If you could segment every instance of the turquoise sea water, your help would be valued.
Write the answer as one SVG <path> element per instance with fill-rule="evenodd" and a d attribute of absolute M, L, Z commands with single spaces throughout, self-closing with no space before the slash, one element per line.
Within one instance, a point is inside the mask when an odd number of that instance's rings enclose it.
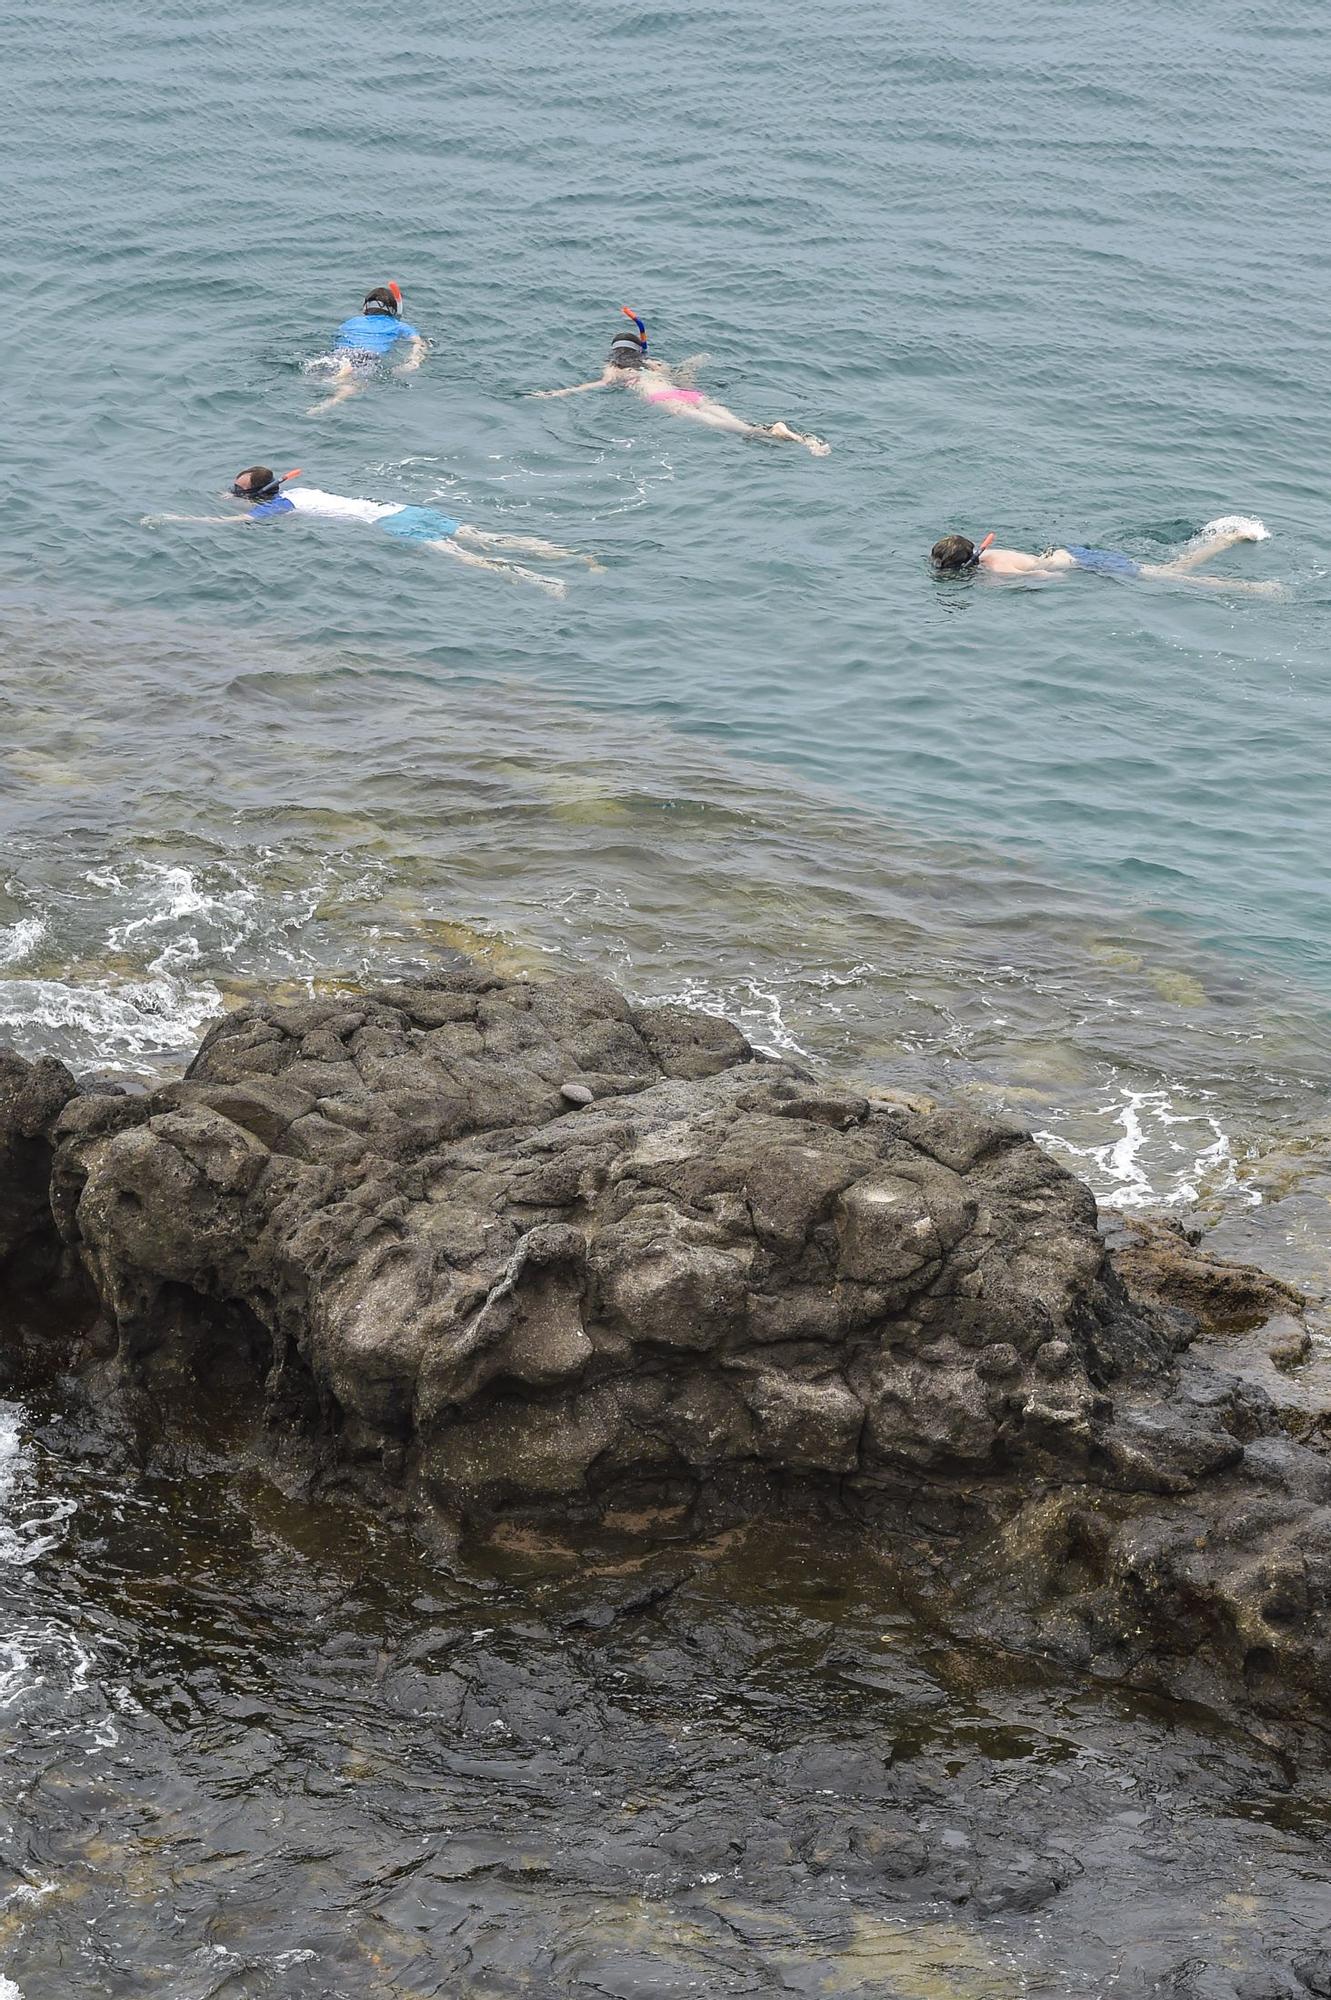
<path fill-rule="evenodd" d="M 759 1036 L 926 1085 L 974 1086 L 1069 1137 L 1107 1189 L 1177 1200 L 1307 1118 L 1331 1069 L 1325 855 L 1330 835 L 1326 396 L 1326 46 L 1313 0 L 1230 7 L 1204 23 L 1178 0 L 1034 4 L 947 19 L 913 7 L 485 5 L 453 16 L 267 1 L 117 12 L 82 1 L 23 10 L 9 34 L 3 149 L 12 202 L 2 256 L 10 474 L 5 491 L 0 1024 L 22 1044 L 112 1063 L 176 1060 L 229 983 L 417 962 L 456 920 L 531 951 L 582 955 L 635 985 L 741 1009 Z M 600 558 L 560 602 L 355 526 L 288 521 L 266 530 L 140 525 L 150 512 L 222 513 L 231 474 L 258 459 L 340 493 L 439 504 L 467 521 L 560 539 Z M 1022 588 L 934 581 L 924 552 L 951 527 L 1029 547 L 1080 539 L 1155 557 L 1230 511 L 1262 516 L 1273 539 L 1222 557 L 1212 574 L 1286 581 L 1280 599 L 1087 578 Z M 701 381 L 744 414 L 818 430 L 831 457 L 713 435 L 619 393 L 534 403 L 523 392 L 593 376 L 627 298 L 667 359 L 706 352 Z M 318 384 L 300 370 L 368 287 L 396 277 L 433 349 L 422 371 L 311 421 Z"/>

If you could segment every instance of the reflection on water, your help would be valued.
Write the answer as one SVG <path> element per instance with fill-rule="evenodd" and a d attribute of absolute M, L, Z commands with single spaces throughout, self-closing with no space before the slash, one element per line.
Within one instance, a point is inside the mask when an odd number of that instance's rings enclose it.
<path fill-rule="evenodd" d="M 576 1548 L 524 1531 L 445 1567 L 386 1524 L 286 1497 L 255 1472 L 234 1483 L 199 1449 L 171 1448 L 152 1475 L 135 1475 L 69 1404 L 34 1393 L 28 1413 L 6 1408 L 3 1741 L 5 1765 L 0 1942 L 24 2000 L 80 1995 L 376 2000 L 418 1995 L 884 1995 L 916 2000 L 1149 1993 L 1181 1961 L 1241 1969 L 1303 1949 L 1325 1919 L 1322 1802 L 1255 1743 L 1215 1735 L 1202 1716 L 1057 1683 L 1042 1667 L 954 1649 L 903 1610 L 884 1567 L 822 1531 L 752 1531 L 645 1556 L 632 1542 Z"/>

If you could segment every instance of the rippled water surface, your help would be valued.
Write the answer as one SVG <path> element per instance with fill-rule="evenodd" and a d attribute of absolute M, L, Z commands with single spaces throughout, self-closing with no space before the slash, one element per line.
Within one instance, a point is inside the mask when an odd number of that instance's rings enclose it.
<path fill-rule="evenodd" d="M 646 1557 L 634 1544 L 578 1549 L 526 1534 L 444 1567 L 395 1531 L 289 1501 L 259 1475 L 235 1484 L 196 1447 L 145 1478 L 91 1448 L 76 1412 L 40 1396 L 28 1414 L 0 1403 L 0 1477 L 10 1526 L 0 1553 L 0 1740 L 8 1783 L 0 1823 L 0 1940 L 24 1996 L 417 2000 L 417 1996 L 871 1995 L 906 2000 L 1257 1992 L 1271 1964 L 1309 1963 L 1325 1933 L 1324 1802 L 1268 1748 L 1209 1729 L 1204 1718 L 1055 1684 L 1038 1668 L 951 1649 L 913 1619 L 881 1563 L 821 1532 L 753 1533 Z M 1249 1986 L 1188 1984 L 1221 1964 Z"/>
<path fill-rule="evenodd" d="M 1225 1238 L 1324 1290 L 1331 1171 L 1327 567 L 1328 47 L 1316 2 L 1037 1 L 952 15 L 913 6 L 487 4 L 453 13 L 294 0 L 123 8 L 60 0 L 10 16 L 0 85 L 7 478 L 0 499 L 0 1040 L 120 1074 L 182 1065 L 210 1016 L 265 983 L 339 982 L 488 949 L 502 966 L 587 961 L 640 992 L 731 1011 L 759 1043 L 911 1090 L 968 1093 L 1031 1124 L 1111 1198 L 1216 1219 Z M 1116 1945 L 1084 1875 L 1025 1918 L 947 1905 L 902 1944 L 897 1910 L 834 1860 L 813 1871 L 814 1822 L 748 1883 L 614 1861 L 677 1716 L 639 1692 L 625 1764 L 573 1785 L 560 1730 L 545 1765 L 444 1731 L 384 1632 L 438 1677 L 482 1624 L 488 1674 L 521 1656 L 530 1584 L 514 1572 L 384 1594 L 381 1550 L 346 1558 L 343 1526 L 290 1557 L 291 1521 L 243 1531 L 202 1487 L 90 1490 L 47 1441 L 24 1447 L 21 1409 L 10 1441 L 35 1485 L 9 1487 L 12 1620 L 0 1652 L 0 1718 L 15 1729 L 33 1838 L 2 1916 L 23 1994 L 699 1991 L 1102 1992 Z M 721 1633 L 730 1747 L 699 1795 L 737 1814 L 785 1703 L 817 1739 L 852 1726 L 814 1639 L 758 1698 L 751 1662 L 806 1602 L 808 1562 L 765 1551 L 724 1573 L 746 1607 L 728 1626 L 695 1574 L 664 1616 Z M 144 515 L 227 513 L 229 477 L 258 459 L 337 493 L 434 504 L 480 526 L 549 537 L 597 557 L 558 600 L 356 525 L 145 526 Z M 944 528 L 1032 547 L 1082 540 L 1157 559 L 1217 514 L 1260 515 L 1272 539 L 1222 556 L 1210 574 L 1283 583 L 1278 597 L 1082 577 L 1033 587 L 933 581 L 923 556 Z M 712 434 L 621 394 L 526 400 L 594 374 L 626 298 L 647 317 L 655 348 L 747 416 L 818 431 L 830 457 Z M 1169 1738 L 1207 1800 L 1200 1852 L 1252 1907 L 1204 1901 L 1202 1867 L 1160 1919 L 1168 1936 L 1246 1925 L 1273 1940 L 1277 1832 L 1198 1779 L 1210 1751 Z M 311 360 L 368 287 L 393 277 L 433 348 L 423 368 L 313 420 Z M 987 1798 L 1032 1798 L 1062 1711 L 1038 1686 L 992 1698 L 1031 1744 L 975 1779 Z M 544 1622 L 530 1644 L 586 1736 L 638 1656 L 576 1658 Z M 609 1935 L 670 1943 L 681 1972 L 610 1966 Z M 832 1624 L 860 1636 L 879 1586 L 850 1567 Z M 937 1667 L 948 1742 L 968 1741 L 977 1701 Z M 1135 1719 L 1125 1790 L 1151 1784 L 1149 1725 Z M 1101 1808 L 1079 1792 L 1052 1834 L 1086 1840 Z M 252 1930 L 277 1856 L 294 1891 Z M 475 1866 L 440 1862 L 445 1824 L 475 1844 Z M 786 1774 L 772 1816 L 786 1827 L 802 1787 Z M 897 1711 L 852 1732 L 874 1757 Z M 706 1672 L 679 1692 L 693 1727 Z"/>
<path fill-rule="evenodd" d="M 0 261 L 13 331 L 4 394 L 14 417 L 6 492 L 3 1019 L 23 1043 L 116 1061 L 179 1054 L 224 975 L 417 956 L 440 918 L 590 958 L 638 984 L 744 1003 L 816 1054 L 905 1039 L 987 1063 L 982 1081 L 1058 1087 L 1036 1123 L 1075 1113 L 1081 1156 L 1106 1190 L 1187 1203 L 1271 1135 L 1273 1109 L 1327 1076 L 1326 561 L 1325 254 L 1310 223 L 1327 194 L 1326 50 L 1313 0 L 1231 7 L 1202 35 L 1181 3 L 1016 7 L 957 25 L 914 8 L 488 6 L 457 18 L 247 0 L 246 7 L 25 10 L 9 40 L 11 223 Z M 143 527 L 150 512 L 225 513 L 228 477 L 258 457 L 344 493 L 440 503 L 465 520 L 559 538 L 601 559 L 559 602 L 359 526 Z M 1287 583 L 1280 599 L 1089 579 L 1013 589 L 932 581 L 922 554 L 944 526 L 1027 544 L 1081 538 L 1155 556 L 1234 508 L 1266 518 L 1273 539 L 1222 558 L 1219 572 Z M 618 393 L 537 404 L 523 392 L 593 375 L 626 295 L 668 359 L 705 351 L 701 380 L 745 413 L 820 430 L 830 458 L 714 435 Z M 424 369 L 311 421 L 308 361 L 367 286 L 393 274 L 433 348 Z M 904 1020 L 904 968 L 943 1033 Z"/>

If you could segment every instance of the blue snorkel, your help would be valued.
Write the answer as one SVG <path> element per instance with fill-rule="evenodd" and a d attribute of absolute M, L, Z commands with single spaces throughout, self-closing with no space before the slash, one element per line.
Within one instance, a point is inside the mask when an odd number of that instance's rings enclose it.
<path fill-rule="evenodd" d="M 626 306 L 621 306 L 621 313 L 632 321 L 638 332 L 640 351 L 645 358 L 648 351 L 648 338 L 644 322 L 638 315 L 635 310 Z"/>

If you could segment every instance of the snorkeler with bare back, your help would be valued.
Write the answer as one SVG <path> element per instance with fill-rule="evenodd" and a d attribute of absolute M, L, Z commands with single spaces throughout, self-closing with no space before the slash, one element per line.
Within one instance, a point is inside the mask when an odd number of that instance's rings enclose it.
<path fill-rule="evenodd" d="M 598 379 L 564 388 L 529 392 L 537 397 L 555 398 L 616 386 L 634 391 L 647 403 L 672 415 L 686 417 L 711 428 L 749 437 L 801 444 L 815 456 L 826 456 L 831 448 L 818 437 L 797 431 L 783 422 L 761 425 L 742 418 L 683 378 L 689 372 L 686 366 L 676 369 L 648 354 L 648 337 L 644 322 L 632 307 L 620 308 L 634 330 L 623 329 L 613 338 L 605 365 Z"/>
<path fill-rule="evenodd" d="M 1181 579 L 1202 587 L 1266 595 L 1279 594 L 1279 583 L 1196 576 L 1193 571 L 1236 544 L 1269 539 L 1268 531 L 1260 521 L 1231 515 L 1207 523 L 1177 557 L 1166 563 L 1140 562 L 1122 552 L 1079 545 L 1048 548 L 1040 555 L 994 546 L 995 537 L 991 531 L 978 544 L 959 534 L 948 534 L 934 544 L 929 557 L 936 572 L 955 576 L 982 572 L 995 578 L 1053 577 L 1077 571 L 1123 579 L 1155 578 Z"/>

